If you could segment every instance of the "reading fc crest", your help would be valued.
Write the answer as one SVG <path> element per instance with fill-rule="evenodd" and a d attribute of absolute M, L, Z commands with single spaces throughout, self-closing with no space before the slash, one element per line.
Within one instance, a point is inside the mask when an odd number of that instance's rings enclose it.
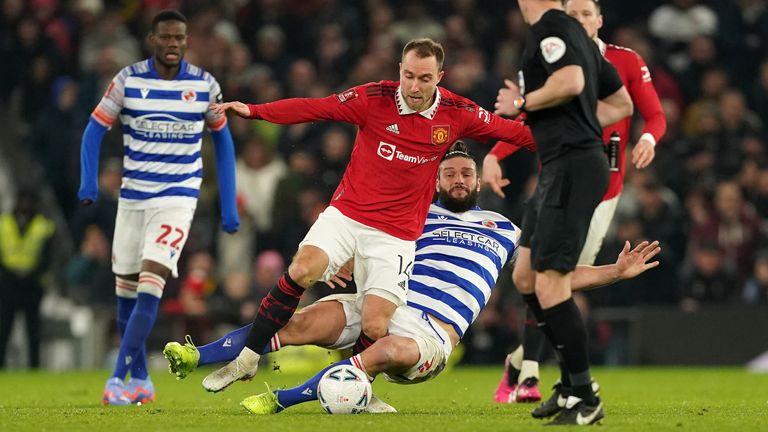
<path fill-rule="evenodd" d="M 442 125 L 440 126 L 432 126 L 432 130 L 431 139 L 433 144 L 438 145 L 445 144 L 449 139 L 450 130 L 450 126 L 446 125 Z"/>
<path fill-rule="evenodd" d="M 183 101 L 188 103 L 195 102 L 197 98 L 197 93 L 193 90 L 189 89 L 182 92 L 181 97 Z"/>

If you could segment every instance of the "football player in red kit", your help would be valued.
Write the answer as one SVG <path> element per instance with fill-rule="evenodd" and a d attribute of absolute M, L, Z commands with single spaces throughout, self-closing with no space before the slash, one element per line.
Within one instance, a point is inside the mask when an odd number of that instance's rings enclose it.
<path fill-rule="evenodd" d="M 355 349 L 360 351 L 387 334 L 389 321 L 396 308 L 404 303 L 415 252 L 415 241 L 421 234 L 434 191 L 436 174 L 441 158 L 458 138 L 471 138 L 479 141 L 502 140 L 521 146 L 533 147 L 533 139 L 528 129 L 518 122 L 500 118 L 469 100 L 438 86 L 443 74 L 444 53 L 441 45 L 429 39 L 417 39 L 409 42 L 404 48 L 400 65 L 400 81 L 383 81 L 360 85 L 326 98 L 295 98 L 258 105 L 230 102 L 211 106 L 219 114 L 231 109 L 242 117 L 282 124 L 291 124 L 322 120 L 343 121 L 357 125 L 358 130 L 350 161 L 329 206 L 320 216 L 300 245 L 287 272 L 265 298 L 260 307 L 246 345 L 237 360 L 205 378 L 202 385 L 210 391 L 219 391 L 236 380 L 247 379 L 255 374 L 259 356 L 267 346 L 279 346 L 275 334 L 291 317 L 304 290 L 316 282 L 331 279 L 345 263 L 354 258 L 354 273 L 362 305 L 362 332 Z"/>

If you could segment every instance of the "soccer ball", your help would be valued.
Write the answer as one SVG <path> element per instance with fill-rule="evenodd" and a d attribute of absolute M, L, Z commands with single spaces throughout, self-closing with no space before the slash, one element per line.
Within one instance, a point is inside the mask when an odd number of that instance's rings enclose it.
<path fill-rule="evenodd" d="M 323 409 L 330 414 L 355 414 L 363 412 L 368 405 L 372 394 L 372 388 L 365 373 L 352 365 L 338 365 L 327 370 L 320 379 L 317 390 L 318 399 Z"/>

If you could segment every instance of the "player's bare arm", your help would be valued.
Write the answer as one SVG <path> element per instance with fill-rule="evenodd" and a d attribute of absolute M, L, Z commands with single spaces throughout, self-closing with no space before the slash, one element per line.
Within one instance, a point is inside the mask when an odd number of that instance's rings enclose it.
<path fill-rule="evenodd" d="M 623 85 L 620 89 L 607 97 L 598 101 L 597 112 L 597 116 L 602 128 L 613 124 L 633 114 L 634 105 L 626 88 Z"/>
<path fill-rule="evenodd" d="M 659 261 L 650 261 L 662 251 L 658 241 L 649 242 L 643 241 L 630 250 L 630 242 L 627 241 L 614 264 L 599 266 L 588 266 L 580 265 L 576 267 L 572 277 L 572 290 L 574 291 L 590 289 L 633 278 L 659 265 Z"/>
<path fill-rule="evenodd" d="M 525 95 L 524 107 L 526 111 L 535 111 L 563 104 L 583 91 L 585 84 L 584 74 L 580 65 L 568 65 L 552 73 L 542 87 Z M 505 88 L 500 89 L 495 106 L 497 115 L 514 116 L 520 113 L 520 102 L 515 106 L 515 100 L 521 97 L 520 91 L 517 85 L 510 80 L 505 80 Z"/>

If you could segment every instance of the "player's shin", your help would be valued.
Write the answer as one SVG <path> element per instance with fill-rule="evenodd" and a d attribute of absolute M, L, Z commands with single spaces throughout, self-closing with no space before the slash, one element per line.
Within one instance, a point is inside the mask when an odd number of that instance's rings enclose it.
<path fill-rule="evenodd" d="M 526 294 L 522 296 L 524 300 L 529 307 L 529 311 L 533 314 L 538 324 L 539 329 L 543 332 L 547 339 L 552 345 L 554 348 L 555 342 L 551 327 L 547 322 L 540 304 L 535 294 Z M 570 387 L 570 379 L 567 367 L 562 358 L 558 352 L 557 357 L 558 364 L 561 371 L 561 382 L 566 387 Z"/>
<path fill-rule="evenodd" d="M 160 301 L 165 283 L 163 278 L 151 272 L 142 272 L 139 279 L 137 300 L 134 309 L 129 318 L 119 352 L 113 377 L 124 378 L 128 371 L 142 354 L 145 342 L 155 322 Z M 137 370 L 137 374 L 144 375 L 131 377 L 143 379 L 147 378 L 145 365 L 141 370 Z"/>
<path fill-rule="evenodd" d="M 548 309 L 544 310 L 547 322 L 551 326 L 555 341 L 555 346 L 562 355 L 570 375 L 570 379 L 573 390 L 573 395 L 580 398 L 590 405 L 596 404 L 596 397 L 592 389 L 588 355 L 588 337 L 585 325 L 578 308 L 572 298 L 571 298 Z"/>
<path fill-rule="evenodd" d="M 117 313 L 117 323 L 120 336 L 123 337 L 128 321 L 136 303 L 137 297 L 137 293 L 138 281 L 135 281 L 116 276 L 116 281 Z"/>
<path fill-rule="evenodd" d="M 287 272 L 270 291 L 262 301 L 246 340 L 246 347 L 255 353 L 260 353 L 278 331 L 287 324 L 297 307 L 303 293 L 305 289 L 291 279 Z"/>
<path fill-rule="evenodd" d="M 245 346 L 245 342 L 253 324 L 249 324 L 226 334 L 221 338 L 209 344 L 198 347 L 199 355 L 197 366 L 201 366 L 211 364 L 229 361 L 235 359 Z M 280 339 L 277 332 L 270 340 L 260 353 L 262 355 L 280 350 L 281 346 Z"/>

